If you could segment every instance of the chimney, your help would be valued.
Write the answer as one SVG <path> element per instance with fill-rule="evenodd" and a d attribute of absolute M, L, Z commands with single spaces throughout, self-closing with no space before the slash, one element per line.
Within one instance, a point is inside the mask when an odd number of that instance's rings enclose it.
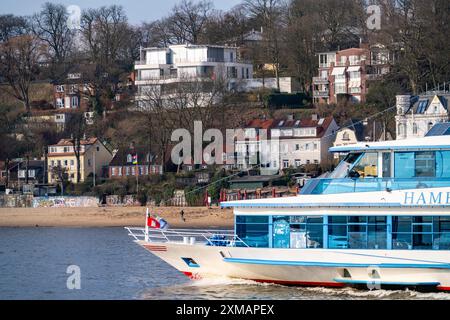
<path fill-rule="evenodd" d="M 293 114 L 289 114 L 288 116 L 287 114 L 287 120 L 294 120 L 294 115 Z"/>
<path fill-rule="evenodd" d="M 311 118 L 312 118 L 313 121 L 318 121 L 318 115 L 316 114 L 312 114 Z"/>

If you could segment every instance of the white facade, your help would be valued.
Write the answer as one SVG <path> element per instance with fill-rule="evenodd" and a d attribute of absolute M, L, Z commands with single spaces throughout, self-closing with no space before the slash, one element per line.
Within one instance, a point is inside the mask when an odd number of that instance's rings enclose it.
<path fill-rule="evenodd" d="M 240 61 L 238 55 L 237 47 L 201 45 L 173 45 L 166 48 L 145 48 L 141 49 L 141 59 L 135 63 L 135 69 L 137 72 L 137 79 L 135 83 L 138 88 L 137 101 L 144 100 L 148 92 L 160 92 L 161 88 L 167 85 L 179 83 L 198 81 L 221 81 L 228 84 L 232 82 L 236 83 L 244 79 L 253 79 L 253 64 Z"/>
<path fill-rule="evenodd" d="M 245 134 L 245 140 L 237 140 L 235 144 L 235 149 L 237 153 L 237 164 L 240 169 L 246 169 L 250 168 L 257 163 L 255 158 L 259 153 L 264 154 L 266 160 L 270 160 L 270 168 L 266 166 L 268 174 L 275 174 L 269 169 L 285 169 L 290 167 L 297 168 L 304 165 L 313 164 L 324 164 L 333 159 L 328 150 L 332 146 L 339 128 L 334 119 L 330 118 L 318 119 L 303 125 L 301 120 L 279 121 L 275 121 L 273 126 L 267 129 L 267 136 L 271 138 L 268 142 L 259 131 L 255 136 Z M 251 130 L 260 131 L 260 130 L 251 128 L 246 130 Z M 262 140 L 256 138 L 258 135 Z"/>
<path fill-rule="evenodd" d="M 446 93 L 436 93 L 436 94 L 416 96 L 404 95 L 398 95 L 396 105 L 397 111 L 396 122 L 397 140 L 424 137 L 431 128 L 437 123 L 449 121 L 448 107 L 448 103 L 450 99 L 450 94 Z"/>

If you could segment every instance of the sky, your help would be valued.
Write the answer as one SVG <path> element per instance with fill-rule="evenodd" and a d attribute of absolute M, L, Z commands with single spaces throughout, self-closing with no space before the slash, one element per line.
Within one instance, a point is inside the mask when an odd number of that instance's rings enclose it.
<path fill-rule="evenodd" d="M 79 6 L 82 10 L 86 8 L 95 8 L 114 4 L 123 6 L 127 14 L 130 23 L 135 24 L 156 20 L 169 14 L 173 6 L 179 2 L 179 0 L 61 0 L 57 1 L 41 0 L 0 0 L 0 14 L 30 15 L 38 11 L 44 2 L 52 2 L 64 4 L 65 6 L 75 5 Z M 241 0 L 212 0 L 216 9 L 227 10 L 242 2 Z"/>

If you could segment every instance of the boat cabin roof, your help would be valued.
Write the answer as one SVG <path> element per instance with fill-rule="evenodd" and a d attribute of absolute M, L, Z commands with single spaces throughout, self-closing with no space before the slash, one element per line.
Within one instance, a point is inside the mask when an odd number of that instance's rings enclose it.
<path fill-rule="evenodd" d="M 446 149 L 450 148 L 450 136 L 431 136 L 429 137 L 418 138 L 403 140 L 399 140 L 376 142 L 363 142 L 355 144 L 343 146 L 333 147 L 328 150 L 331 152 L 340 152 L 363 151 L 395 150 L 402 150 L 439 149 Z"/>

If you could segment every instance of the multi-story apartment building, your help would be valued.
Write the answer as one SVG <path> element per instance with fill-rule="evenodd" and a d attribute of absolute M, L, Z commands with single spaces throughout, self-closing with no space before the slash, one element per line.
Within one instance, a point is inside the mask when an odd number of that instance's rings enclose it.
<path fill-rule="evenodd" d="M 240 79 L 251 79 L 253 76 L 253 65 L 240 60 L 238 54 L 238 48 L 225 46 L 182 44 L 184 45 L 172 45 L 166 48 L 142 48 L 140 52 L 140 61 L 135 62 L 135 69 L 137 72 L 137 78 L 135 82 L 137 89 L 136 99 L 138 106 L 145 108 L 145 100 L 149 93 L 153 94 L 156 92 L 162 96 L 170 96 L 173 87 L 181 83 L 210 80 L 210 82 L 218 80 L 223 80 L 227 82 L 229 88 Z M 205 86 L 205 93 L 208 93 L 208 86 Z"/>
<path fill-rule="evenodd" d="M 258 163 L 256 157 L 260 157 L 260 153 L 268 153 L 264 156 L 272 161 L 269 165 L 263 163 L 263 167 L 275 169 L 283 169 L 291 167 L 296 168 L 304 165 L 313 164 L 322 164 L 330 162 L 332 158 L 327 150 L 332 146 L 335 139 L 336 133 L 339 128 L 333 117 L 321 118 L 314 114 L 311 118 L 295 120 L 292 116 L 285 119 L 255 120 L 250 122 L 244 131 L 245 133 L 245 138 L 236 141 L 237 163 L 238 167 L 242 169 L 251 167 L 251 164 Z M 272 142 L 264 147 L 262 145 L 266 138 Z"/>
<path fill-rule="evenodd" d="M 336 103 L 341 97 L 354 102 L 365 102 L 370 82 L 378 80 L 385 74 L 389 72 L 390 68 L 389 64 L 392 59 L 392 55 L 387 50 L 380 46 L 367 47 L 363 46 L 360 48 L 353 48 L 332 52 L 328 52 L 318 53 L 319 61 L 318 76 L 313 78 L 313 95 L 314 103 L 319 104 L 327 104 Z"/>
<path fill-rule="evenodd" d="M 444 91 L 442 92 L 433 92 L 418 96 L 404 95 L 398 95 L 396 98 L 396 102 L 397 114 L 395 118 L 396 120 L 397 140 L 403 139 L 424 137 L 435 124 L 449 121 L 449 111 L 450 93 Z"/>
<path fill-rule="evenodd" d="M 47 162 L 49 167 L 48 172 L 48 183 L 55 183 L 60 179 L 60 175 L 64 175 L 64 178 L 76 184 L 77 164 L 73 145 L 70 139 L 62 139 L 57 144 L 48 146 Z M 113 157 L 111 151 L 101 142 L 96 138 L 90 138 L 80 140 L 80 182 L 84 182 L 89 175 L 94 174 L 97 176 L 101 176 L 103 169 L 108 166 Z"/>

